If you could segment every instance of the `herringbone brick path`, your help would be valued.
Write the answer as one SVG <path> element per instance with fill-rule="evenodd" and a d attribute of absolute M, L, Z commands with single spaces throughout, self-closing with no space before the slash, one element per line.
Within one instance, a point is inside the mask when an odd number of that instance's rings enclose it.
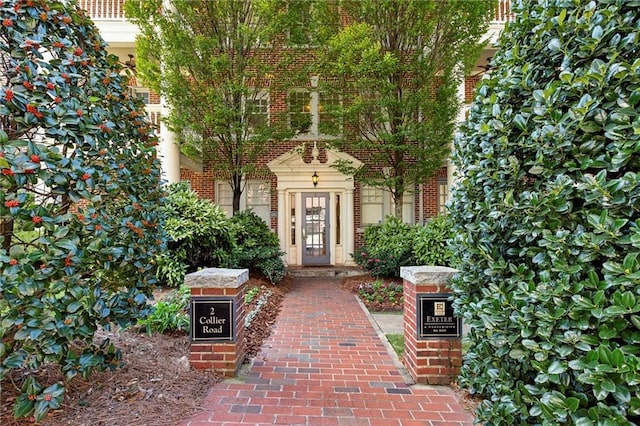
<path fill-rule="evenodd" d="M 354 425 L 379 426 L 400 425 L 406 426 L 473 425 L 473 416 L 460 405 L 453 391 L 445 387 L 407 386 L 355 296 L 342 288 L 336 279 L 296 279 L 285 299 L 273 332 L 256 358 L 245 380 L 241 383 L 229 381 L 216 384 L 207 398 L 203 413 L 185 422 L 183 426 L 232 425 Z"/>

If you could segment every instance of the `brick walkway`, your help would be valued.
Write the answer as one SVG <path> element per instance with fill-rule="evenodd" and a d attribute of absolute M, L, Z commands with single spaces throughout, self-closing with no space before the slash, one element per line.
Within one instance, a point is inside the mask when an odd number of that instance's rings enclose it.
<path fill-rule="evenodd" d="M 378 425 L 382 426 L 397 425 L 473 425 L 473 416 L 460 405 L 451 389 L 443 387 L 407 386 L 354 295 L 341 288 L 337 280 L 323 279 L 296 279 L 285 299 L 271 337 L 266 341 L 243 383 L 229 381 L 216 384 L 206 400 L 203 413 L 185 422 L 184 426 L 227 425 Z"/>

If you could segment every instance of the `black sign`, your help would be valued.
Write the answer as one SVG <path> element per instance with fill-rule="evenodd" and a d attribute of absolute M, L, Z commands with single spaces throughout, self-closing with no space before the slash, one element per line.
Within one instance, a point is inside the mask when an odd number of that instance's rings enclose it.
<path fill-rule="evenodd" d="M 191 342 L 235 342 L 235 337 L 233 320 L 234 314 L 234 304 L 232 298 L 214 297 L 191 297 L 190 319 L 191 323 Z"/>
<path fill-rule="evenodd" d="M 461 319 L 454 317 L 453 310 L 452 301 L 448 300 L 451 294 L 441 293 L 437 294 L 417 294 L 418 304 L 417 314 L 418 338 L 421 339 L 443 337 L 461 337 Z"/>

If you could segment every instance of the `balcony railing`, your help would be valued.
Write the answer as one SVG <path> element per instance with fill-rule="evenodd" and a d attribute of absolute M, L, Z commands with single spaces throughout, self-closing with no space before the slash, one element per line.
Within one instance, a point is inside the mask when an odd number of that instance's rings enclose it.
<path fill-rule="evenodd" d="M 81 7 L 89 12 L 89 16 L 94 20 L 124 20 L 124 0 L 80 0 L 79 3 Z M 491 23 L 494 24 L 503 24 L 513 18 L 513 16 L 510 11 L 510 0 L 499 0 L 496 7 L 495 16 Z"/>
<path fill-rule="evenodd" d="M 125 20 L 124 11 L 124 0 L 80 0 L 79 3 L 80 7 L 84 9 L 88 12 L 90 17 L 94 20 Z"/>
<path fill-rule="evenodd" d="M 495 25 L 499 24 L 503 25 L 507 22 L 513 19 L 513 15 L 510 10 L 510 6 L 511 0 L 499 0 L 499 1 L 496 7 L 494 20 L 491 21 L 491 24 Z"/>

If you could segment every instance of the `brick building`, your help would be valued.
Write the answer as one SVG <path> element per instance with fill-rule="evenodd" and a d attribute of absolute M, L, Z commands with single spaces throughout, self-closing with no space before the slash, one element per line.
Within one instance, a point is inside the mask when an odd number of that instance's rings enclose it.
<path fill-rule="evenodd" d="M 378 223 L 395 210 L 391 195 L 380 189 L 362 185 L 349 176 L 340 174 L 331 164 L 338 160 L 350 160 L 358 164 L 360 160 L 347 153 L 330 148 L 326 139 L 318 130 L 320 111 L 317 93 L 314 97 L 314 82 L 312 77 L 307 85 L 296 92 L 308 106 L 312 124 L 308 131 L 278 145 L 259 161 L 257 173 L 247 177 L 246 188 L 242 195 L 241 208 L 250 208 L 265 220 L 279 237 L 286 264 L 293 266 L 318 265 L 347 265 L 352 263 L 351 254 L 361 242 L 362 233 L 367 224 Z M 193 161 L 180 154 L 175 138 L 159 121 L 165 107 L 158 95 L 141 86 L 134 85 L 131 90 L 146 101 L 149 115 L 159 126 L 161 143 L 159 149 L 165 178 L 169 181 L 187 180 L 199 196 L 213 201 L 231 215 L 232 193 L 229 184 L 217 174 L 213 162 Z M 123 63 L 135 57 L 135 39 L 138 29 L 125 20 L 122 8 L 123 0 L 83 0 L 79 3 L 87 10 L 108 43 L 110 52 L 118 55 Z M 409 223 L 421 223 L 444 212 L 454 173 L 452 166 L 447 160 L 437 174 L 405 195 L 403 202 L 404 220 Z M 508 0 L 498 2 L 495 20 L 491 23 L 487 37 L 489 41 L 474 70 L 457 91 L 466 105 L 471 102 L 475 86 L 486 70 L 488 60 L 493 54 L 492 44 L 508 18 Z M 292 101 L 290 96 L 270 94 L 267 102 L 260 106 L 268 117 L 269 111 L 286 110 Z M 467 108 L 463 108 L 459 117 L 463 119 Z"/>

